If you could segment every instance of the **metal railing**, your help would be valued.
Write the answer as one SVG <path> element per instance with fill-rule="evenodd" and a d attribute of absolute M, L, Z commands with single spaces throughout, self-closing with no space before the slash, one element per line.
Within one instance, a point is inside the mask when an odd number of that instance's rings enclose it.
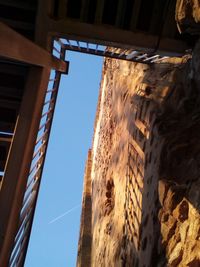
<path fill-rule="evenodd" d="M 105 57 L 128 61 L 141 63 L 148 64 L 156 63 L 167 58 L 168 58 L 168 56 L 164 56 L 156 53 L 156 51 L 151 51 L 153 52 L 140 50 L 130 49 L 125 49 L 114 47 L 110 47 L 98 44 L 75 40 L 60 38 L 56 40 L 57 43 L 64 47 L 65 50 L 83 53 L 88 54 Z M 55 46 L 54 50 L 55 54 L 60 52 L 59 51 Z"/>
<path fill-rule="evenodd" d="M 25 258 L 29 241 L 33 220 L 36 205 L 40 184 L 46 154 L 47 150 L 48 144 L 52 123 L 56 102 L 59 86 L 61 76 L 61 72 L 53 70 L 52 69 L 51 73 L 45 99 L 43 106 L 43 109 L 40 121 L 40 125 L 38 131 L 37 139 L 35 145 L 32 161 L 26 186 L 26 190 L 24 196 L 22 208 L 20 213 L 20 217 L 17 234 L 16 235 L 12 252 L 10 258 L 9 267 L 20 267 L 24 265 Z M 60 47 L 59 54 L 59 58 L 63 60 L 65 59 L 65 49 L 62 47 Z"/>

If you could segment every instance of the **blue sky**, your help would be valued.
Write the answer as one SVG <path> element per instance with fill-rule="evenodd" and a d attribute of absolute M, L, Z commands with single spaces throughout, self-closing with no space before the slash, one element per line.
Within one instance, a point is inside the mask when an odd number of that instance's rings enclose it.
<path fill-rule="evenodd" d="M 57 103 L 49 145 L 42 180 L 33 226 L 25 267 L 75 267 L 76 261 L 80 219 L 82 192 L 84 168 L 88 150 L 91 145 L 93 132 L 93 128 L 100 81 L 103 58 L 77 53 L 69 52 L 66 59 L 70 61 L 69 76 L 63 76 L 61 81 Z M 49 223 L 54 219 L 72 209 L 74 209 L 59 220 Z"/>

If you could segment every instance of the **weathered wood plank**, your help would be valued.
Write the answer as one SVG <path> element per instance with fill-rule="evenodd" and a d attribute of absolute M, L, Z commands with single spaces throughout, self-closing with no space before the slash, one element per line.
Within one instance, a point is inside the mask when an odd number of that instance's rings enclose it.
<path fill-rule="evenodd" d="M 134 3 L 133 7 L 132 16 L 131 20 L 130 27 L 131 30 L 135 30 L 136 28 L 139 15 L 140 8 L 142 0 L 135 0 Z"/>
<path fill-rule="evenodd" d="M 175 19 L 174 20 L 176 5 L 176 1 L 170 1 L 169 4 L 166 9 L 164 16 L 164 23 L 162 32 L 162 36 L 167 36 L 173 38 L 175 38 L 174 37 L 178 31 L 178 30 Z"/>
<path fill-rule="evenodd" d="M 126 1 L 122 0 L 119 0 L 117 9 L 117 13 L 115 25 L 119 27 L 121 27 L 123 24 L 125 13 L 126 5 Z"/>
<path fill-rule="evenodd" d="M 0 56 L 7 58 L 11 60 L 14 60 L 26 63 L 33 65 L 44 67 L 51 68 L 64 72 L 66 71 L 66 63 L 63 61 L 57 59 L 45 50 L 16 32 L 4 24 L 0 22 L 0 40 L 1 38 L 0 47 Z"/>
<path fill-rule="evenodd" d="M 49 31 L 52 35 L 64 38 L 65 37 L 77 40 L 85 41 L 93 43 L 97 43 L 103 45 L 109 46 L 120 47 L 126 49 L 135 49 L 144 50 L 147 52 L 152 52 L 156 49 L 157 41 L 158 37 L 153 35 L 140 32 L 132 32 L 114 28 L 112 27 L 108 27 L 105 25 L 94 25 L 85 23 L 81 23 L 70 19 L 65 19 L 67 20 L 61 21 L 49 20 Z M 160 41 L 159 49 L 158 53 L 163 53 L 166 55 L 170 55 L 176 56 L 182 54 L 188 47 L 185 42 L 178 40 L 171 39 L 167 38 L 162 38 Z"/>
<path fill-rule="evenodd" d="M 58 16 L 59 19 L 64 19 L 66 17 L 67 13 L 67 4 L 68 0 L 59 0 Z"/>
<path fill-rule="evenodd" d="M 15 130 L 14 136 L 9 153 L 5 169 L 5 174 L 3 180 L 0 197 L 0 249 L 1 247 L 0 256 L 1 267 L 7 267 L 18 224 L 20 211 L 22 206 L 23 198 L 26 186 L 27 179 L 29 172 L 39 125 L 42 110 L 50 73 L 50 70 L 41 68 L 32 67 L 28 77 L 18 119 Z"/>
<path fill-rule="evenodd" d="M 90 1 L 88 0 L 82 0 L 81 17 L 80 15 L 81 22 L 82 21 L 87 21 L 89 10 L 89 5 Z"/>
<path fill-rule="evenodd" d="M 10 27 L 17 29 L 25 30 L 29 31 L 33 31 L 34 30 L 34 26 L 33 24 L 29 22 L 25 22 L 17 20 L 8 19 L 4 18 L 1 18 L 1 22 L 9 26 Z"/>
<path fill-rule="evenodd" d="M 16 7 L 21 9 L 30 10 L 35 10 L 36 8 L 36 4 L 34 4 L 34 2 L 27 1 L 26 3 L 24 0 L 24 2 L 17 0 L 0 0 L 0 4 L 11 7 Z"/>
<path fill-rule="evenodd" d="M 95 23 L 100 24 L 102 23 L 103 15 L 105 0 L 98 0 L 97 3 L 97 5 L 95 17 Z"/>

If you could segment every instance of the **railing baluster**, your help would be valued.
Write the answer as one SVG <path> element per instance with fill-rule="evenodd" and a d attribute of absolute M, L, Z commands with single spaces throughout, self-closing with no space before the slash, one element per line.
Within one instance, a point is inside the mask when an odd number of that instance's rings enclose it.
<path fill-rule="evenodd" d="M 51 117 L 47 119 L 47 121 L 40 126 L 39 131 L 43 128 L 51 121 Z"/>
<path fill-rule="evenodd" d="M 52 49 L 57 52 L 59 55 L 60 53 L 60 51 L 55 47 Z"/>
<path fill-rule="evenodd" d="M 139 60 L 144 58 L 148 55 L 146 54 L 142 54 L 142 55 L 137 57 L 136 59 Z"/>
<path fill-rule="evenodd" d="M 70 41 L 71 40 L 66 39 L 67 42 L 71 49 L 72 48 L 73 49 L 72 45 Z"/>
<path fill-rule="evenodd" d="M 98 44 L 96 44 L 95 53 L 97 53 L 98 49 Z"/>
<path fill-rule="evenodd" d="M 81 50 L 80 44 L 79 41 L 75 41 L 77 42 L 78 49 Z"/>
<path fill-rule="evenodd" d="M 163 60 L 168 58 L 170 57 L 164 56 L 166 57 L 161 57 L 152 61 L 152 63 L 155 63 Z"/>
<path fill-rule="evenodd" d="M 46 129 L 43 133 L 37 140 L 35 146 L 39 145 L 38 144 L 44 137 L 45 136 L 48 134 L 48 129 Z"/>
<path fill-rule="evenodd" d="M 48 104 L 49 104 L 55 100 L 56 99 L 52 98 L 51 99 L 45 102 L 44 105 L 44 106 Z"/>
<path fill-rule="evenodd" d="M 148 57 L 148 58 L 143 60 L 143 62 L 149 61 L 153 59 L 155 59 L 159 57 L 159 55 L 153 55 L 155 56 Z"/>
<path fill-rule="evenodd" d="M 127 50 L 125 50 L 121 52 L 118 57 L 120 58 L 124 55 L 126 54 Z"/>
<path fill-rule="evenodd" d="M 141 52 L 136 51 L 132 51 L 131 53 L 126 56 L 126 59 L 130 60 L 131 59 L 140 53 Z"/>
<path fill-rule="evenodd" d="M 111 51 L 111 56 L 113 56 L 118 49 L 119 48 L 114 48 L 112 52 Z"/>

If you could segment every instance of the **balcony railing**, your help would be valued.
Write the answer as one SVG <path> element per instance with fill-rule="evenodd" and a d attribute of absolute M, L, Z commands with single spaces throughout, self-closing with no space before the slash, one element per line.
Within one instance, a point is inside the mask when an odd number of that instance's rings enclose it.
<path fill-rule="evenodd" d="M 31 231 L 32 224 L 39 190 L 42 173 L 49 140 L 50 133 L 52 124 L 53 118 L 56 102 L 61 76 L 61 72 L 52 69 L 51 73 L 45 99 L 43 106 L 43 110 L 40 121 L 40 125 L 38 131 L 37 140 L 36 140 L 34 152 L 27 182 L 26 189 L 24 196 L 23 204 L 20 215 L 20 219 L 16 236 L 14 244 L 9 263 L 9 267 L 18 267 L 23 266 L 26 254 Z M 65 50 L 61 47 L 59 55 L 59 58 L 64 60 L 65 56 Z"/>

